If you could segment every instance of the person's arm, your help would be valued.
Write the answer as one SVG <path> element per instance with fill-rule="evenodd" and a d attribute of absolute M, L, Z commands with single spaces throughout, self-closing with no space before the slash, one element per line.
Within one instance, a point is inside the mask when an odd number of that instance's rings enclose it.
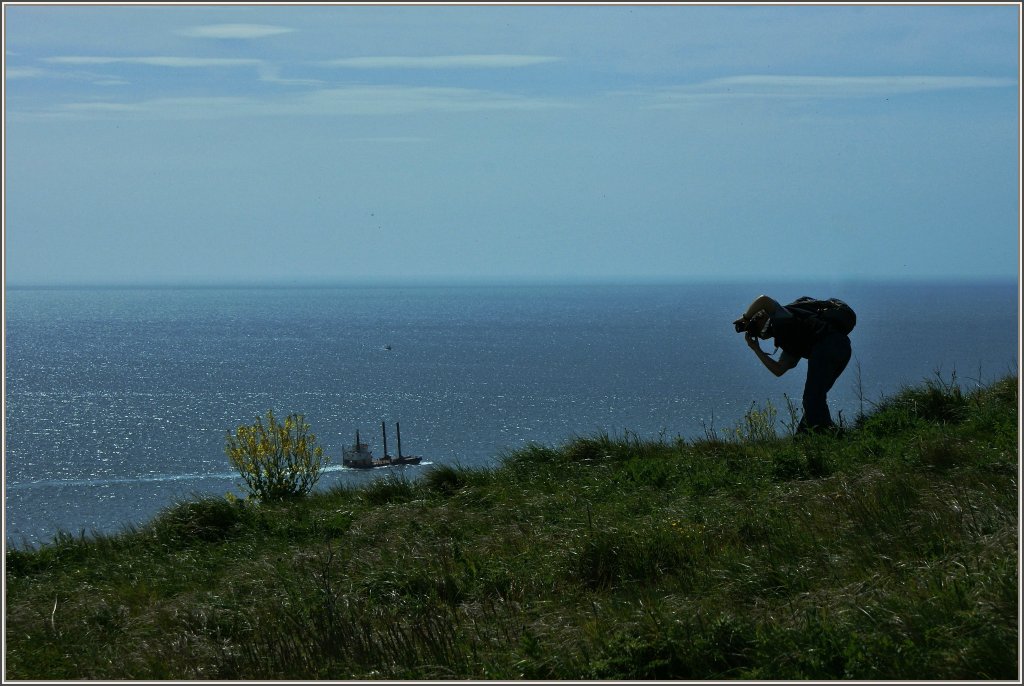
<path fill-rule="evenodd" d="M 799 358 L 792 357 L 783 353 L 777 361 L 760 348 L 759 339 L 753 335 L 747 332 L 746 337 L 747 344 L 754 352 L 763 365 L 777 377 L 781 376 L 798 364 Z"/>

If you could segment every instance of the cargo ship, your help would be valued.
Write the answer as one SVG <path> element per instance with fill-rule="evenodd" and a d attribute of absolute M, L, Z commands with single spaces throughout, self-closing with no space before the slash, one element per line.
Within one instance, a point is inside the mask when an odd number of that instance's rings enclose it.
<path fill-rule="evenodd" d="M 396 422 L 396 430 L 398 445 L 398 456 L 389 455 L 387 449 L 386 423 L 382 422 L 381 426 L 383 439 L 384 455 L 380 458 L 374 458 L 368 444 L 361 442 L 359 432 L 357 428 L 354 445 L 343 448 L 343 467 L 363 469 L 396 465 L 417 465 L 423 459 L 419 456 L 402 456 L 400 426 Z"/>

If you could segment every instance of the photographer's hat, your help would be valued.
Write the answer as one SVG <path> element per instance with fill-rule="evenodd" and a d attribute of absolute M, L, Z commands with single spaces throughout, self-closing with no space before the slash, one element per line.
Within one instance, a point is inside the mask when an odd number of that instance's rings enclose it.
<path fill-rule="evenodd" d="M 761 295 L 751 303 L 744 314 L 744 319 L 752 319 L 759 314 L 762 310 L 768 315 L 772 315 L 780 308 L 780 304 L 773 299 L 765 295 Z"/>

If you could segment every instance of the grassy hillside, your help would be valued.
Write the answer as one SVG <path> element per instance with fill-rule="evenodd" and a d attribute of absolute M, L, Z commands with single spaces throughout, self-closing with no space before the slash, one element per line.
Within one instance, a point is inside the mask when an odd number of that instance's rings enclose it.
<path fill-rule="evenodd" d="M 490 470 L 435 466 L 415 483 L 389 477 L 359 490 L 336 489 L 285 504 L 254 506 L 213 498 L 178 504 L 144 527 L 111 537 L 60 537 L 43 549 L 6 551 L 7 679 L 465 679 L 1018 679 L 1018 384 L 1015 376 L 967 393 L 957 383 L 934 380 L 885 400 L 839 437 L 776 438 L 771 409 L 754 409 L 742 426 L 694 441 L 585 437 L 558 448 L 527 445 Z"/>

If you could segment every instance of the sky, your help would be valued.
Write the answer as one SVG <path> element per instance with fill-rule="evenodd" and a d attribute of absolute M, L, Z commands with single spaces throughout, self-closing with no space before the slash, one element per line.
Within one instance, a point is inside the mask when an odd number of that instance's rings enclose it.
<path fill-rule="evenodd" d="M 4 4 L 4 260 L 6 286 L 144 284 L 609 281 L 1018 278 L 1020 250 L 1020 6 L 1016 3 L 977 5 L 348 5 L 44 5 Z"/>

